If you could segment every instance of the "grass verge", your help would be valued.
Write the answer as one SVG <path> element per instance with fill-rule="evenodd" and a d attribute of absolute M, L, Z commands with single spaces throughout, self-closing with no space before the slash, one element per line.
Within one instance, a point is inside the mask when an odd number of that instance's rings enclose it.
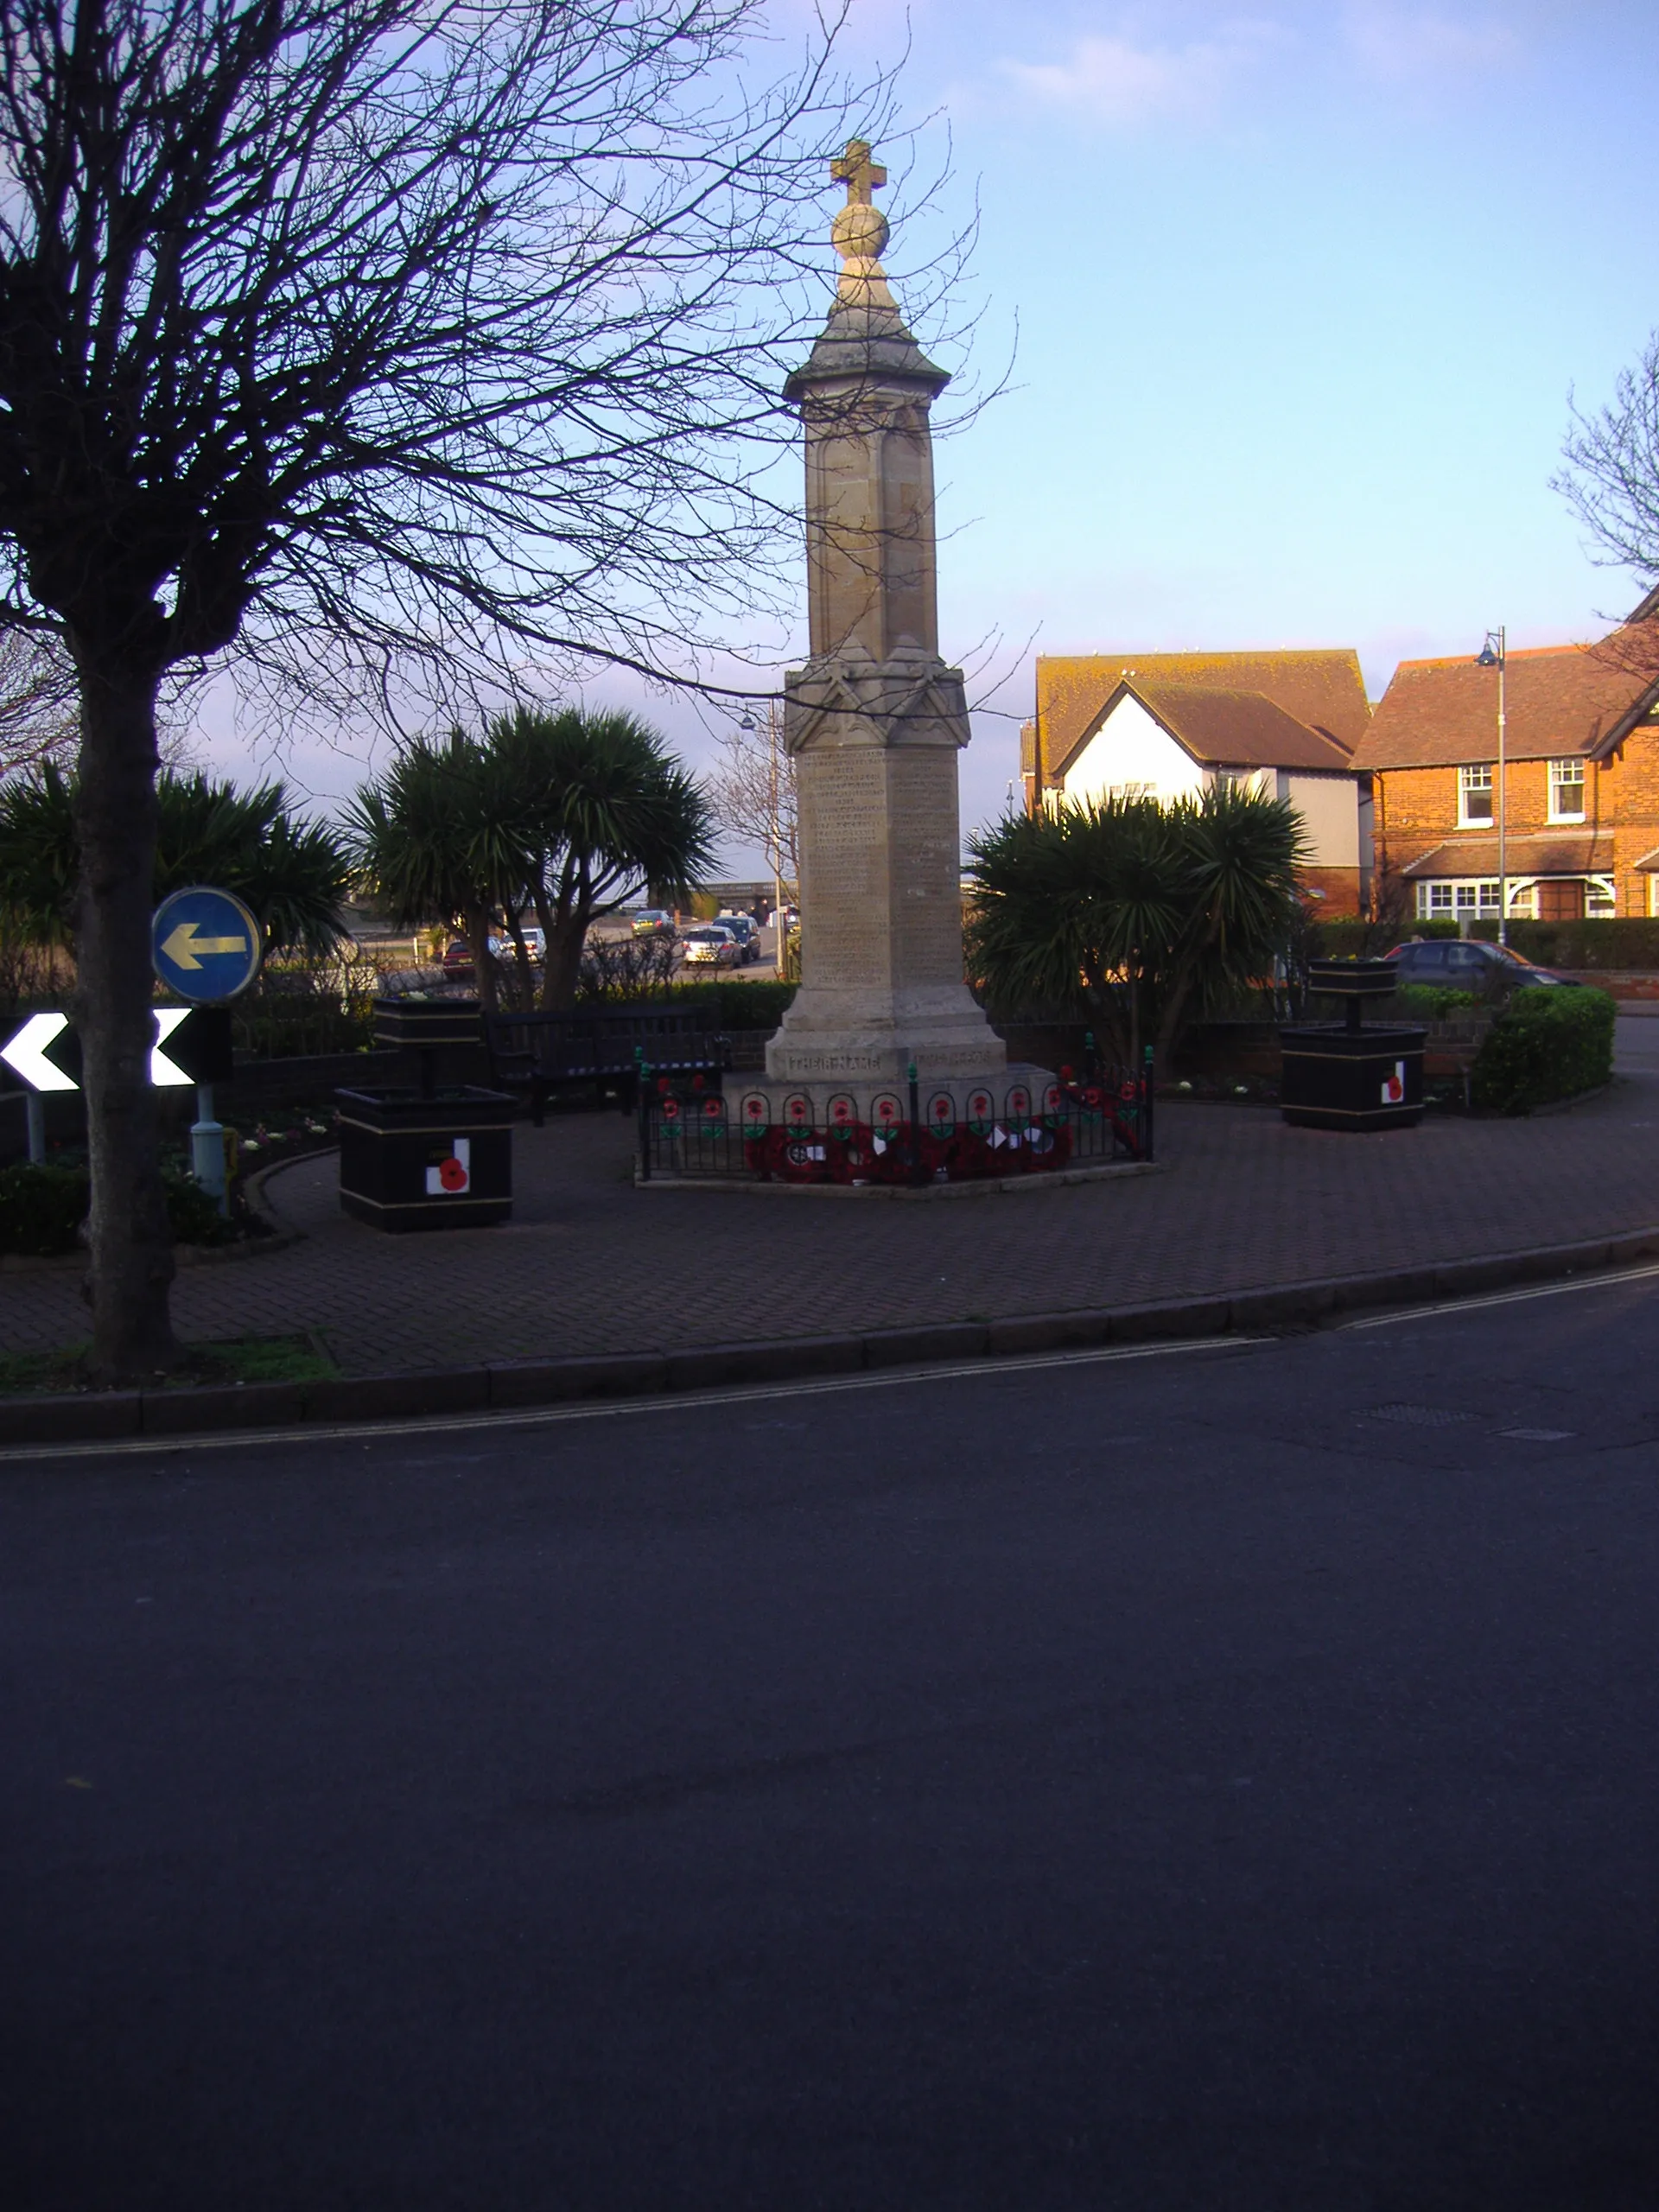
<path fill-rule="evenodd" d="M 253 1337 L 187 1345 L 181 1368 L 153 1377 L 148 1387 L 170 1389 L 242 1382 L 331 1380 L 340 1374 L 336 1364 L 308 1335 L 294 1335 Z M 65 1393 L 89 1390 L 85 1365 L 87 1346 L 81 1344 L 60 1350 L 0 1356 L 0 1396 Z"/>

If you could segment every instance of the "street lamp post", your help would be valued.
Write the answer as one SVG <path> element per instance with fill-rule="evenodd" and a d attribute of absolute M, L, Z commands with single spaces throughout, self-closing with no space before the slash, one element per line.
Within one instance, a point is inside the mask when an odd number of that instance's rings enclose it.
<path fill-rule="evenodd" d="M 1497 817 L 1498 840 L 1499 904 L 1499 944 L 1507 947 L 1508 904 L 1506 832 L 1506 722 L 1505 702 L 1506 658 L 1506 629 L 1502 626 L 1487 633 L 1476 664 L 1484 667 L 1497 666 Z"/>
<path fill-rule="evenodd" d="M 767 730 L 769 747 L 768 798 L 771 819 L 770 857 L 772 861 L 774 885 L 773 921 L 775 938 L 775 973 L 779 981 L 785 979 L 787 964 L 786 931 L 784 925 L 781 866 L 781 775 L 778 741 L 778 719 L 774 707 L 767 707 Z M 741 724 L 742 730 L 752 734 L 758 727 L 753 715 L 745 713 Z"/>

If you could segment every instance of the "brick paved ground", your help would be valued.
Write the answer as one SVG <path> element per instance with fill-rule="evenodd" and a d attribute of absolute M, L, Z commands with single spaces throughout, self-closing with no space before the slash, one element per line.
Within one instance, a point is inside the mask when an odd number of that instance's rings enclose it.
<path fill-rule="evenodd" d="M 517 1219 L 495 1230 L 389 1239 L 338 1212 L 332 1154 L 281 1171 L 267 1187 L 273 1211 L 305 1238 L 276 1254 L 185 1270 L 175 1287 L 175 1318 L 190 1339 L 317 1328 L 348 1373 L 608 1351 L 648 1349 L 1137 1302 L 1503 1252 L 1659 1224 L 1659 1023 L 1621 1022 L 1621 1077 L 1607 1096 L 1569 1113 L 1521 1122 L 1432 1120 L 1417 1132 L 1352 1138 L 1289 1129 L 1267 1109 L 1175 1105 L 1160 1111 L 1160 1148 L 1168 1172 L 1099 1185 L 921 1204 L 632 1189 L 630 1125 L 618 1116 L 582 1116 L 516 1134 Z M 0 1350 L 67 1345 L 86 1333 L 78 1275 L 60 1272 L 0 1276 Z"/>

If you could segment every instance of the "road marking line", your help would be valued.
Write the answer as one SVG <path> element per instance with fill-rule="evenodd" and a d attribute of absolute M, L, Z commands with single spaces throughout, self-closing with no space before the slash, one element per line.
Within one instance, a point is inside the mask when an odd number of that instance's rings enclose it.
<path fill-rule="evenodd" d="M 1613 1272 L 1592 1273 L 1516 1289 L 1478 1294 L 1433 1304 L 1414 1306 L 1341 1324 L 1341 1330 L 1360 1331 L 1406 1324 L 1433 1317 L 1579 1292 L 1611 1287 L 1659 1277 L 1659 1263 Z"/>
<path fill-rule="evenodd" d="M 467 1413 L 340 1424 L 304 1424 L 285 1428 L 225 1430 L 60 1444 L 22 1445 L 0 1449 L 0 1463 L 68 1458 L 105 1458 L 327 1440 L 368 1440 L 404 1435 L 518 1428 L 676 1410 L 768 1402 L 829 1393 L 1151 1358 L 1279 1342 L 1268 1336 L 1231 1334 L 1217 1337 L 983 1359 L 960 1364 L 858 1372 L 764 1385 L 577 1402 L 493 1413 L 485 1408 Z"/>

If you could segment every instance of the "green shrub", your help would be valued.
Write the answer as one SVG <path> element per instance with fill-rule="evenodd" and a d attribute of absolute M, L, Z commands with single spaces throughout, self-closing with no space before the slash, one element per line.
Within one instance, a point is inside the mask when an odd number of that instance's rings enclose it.
<path fill-rule="evenodd" d="M 175 1174 L 164 1178 L 170 1232 L 175 1243 L 207 1246 L 228 1242 L 236 1235 L 232 1224 L 219 1212 L 216 1201 L 188 1175 Z"/>
<path fill-rule="evenodd" d="M 1525 1115 L 1535 1106 L 1573 1096 L 1606 1084 L 1611 1075 L 1616 1004 L 1611 996 L 1598 989 L 1535 987 L 1516 992 L 1489 1031 L 1473 1065 L 1470 1094 L 1473 1105 L 1510 1115 Z"/>
<path fill-rule="evenodd" d="M 33 1256 L 51 1256 L 75 1250 L 79 1224 L 85 1218 L 89 1201 L 89 1180 L 86 1169 L 19 1163 L 0 1170 L 0 1251 Z"/>
<path fill-rule="evenodd" d="M 39 1166 L 20 1161 L 0 1171 L 0 1251 L 32 1256 L 53 1256 L 75 1251 L 89 1203 L 89 1176 L 85 1166 Z M 208 1245 L 226 1241 L 236 1234 L 232 1224 L 219 1215 L 215 1201 L 189 1177 L 174 1173 L 164 1179 L 171 1234 L 175 1243 Z"/>
<path fill-rule="evenodd" d="M 1453 988 L 1421 985 L 1405 985 L 1397 989 L 1391 996 L 1390 1011 L 1404 1016 L 1422 1020 L 1440 1020 L 1482 1008 L 1486 1002 L 1478 995 Z"/>

